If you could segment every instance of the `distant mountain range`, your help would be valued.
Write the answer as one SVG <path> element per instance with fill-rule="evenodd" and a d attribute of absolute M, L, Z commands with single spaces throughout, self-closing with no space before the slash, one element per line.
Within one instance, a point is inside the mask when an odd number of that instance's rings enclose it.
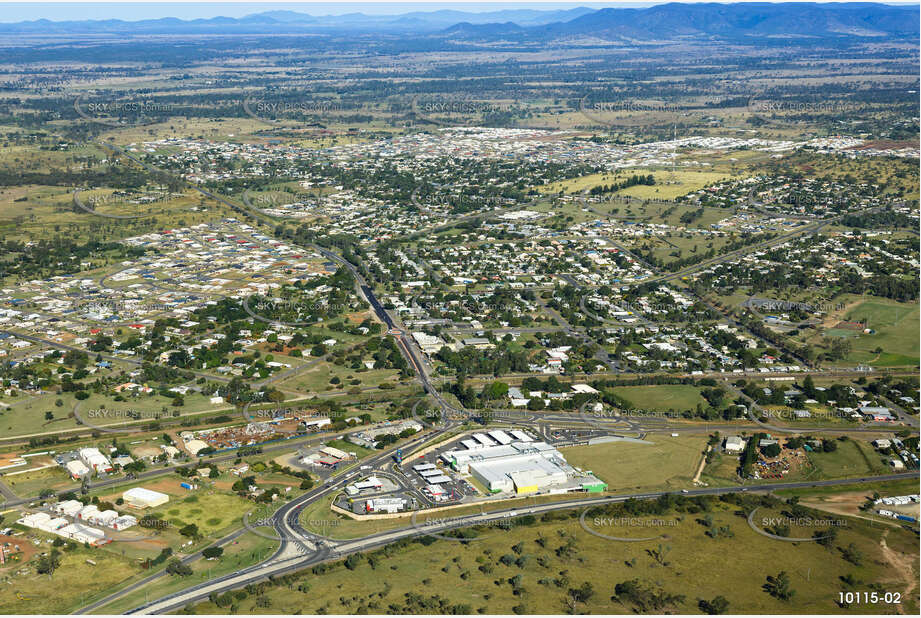
<path fill-rule="evenodd" d="M 566 10 L 539 10 L 531 9 L 509 10 L 475 13 L 452 10 L 441 10 L 429 12 L 413 12 L 396 15 L 368 15 L 361 13 L 324 16 L 317 16 L 286 10 L 268 11 L 239 18 L 219 17 L 207 19 L 181 20 L 175 17 L 135 21 L 111 20 L 89 20 L 56 22 L 46 19 L 0 24 L 0 33 L 62 34 L 95 33 L 158 34 L 218 33 L 237 34 L 263 34 L 385 32 L 400 34 L 415 32 L 426 34 L 438 32 L 458 23 L 485 24 L 497 22 L 512 22 L 524 26 L 534 26 L 567 21 L 595 12 L 593 8 L 580 7 Z"/>
<path fill-rule="evenodd" d="M 96 20 L 57 22 L 42 20 L 0 24 L 0 34 L 69 35 L 113 33 L 122 35 L 261 34 L 308 34 L 347 35 L 370 34 L 429 37 L 471 42 L 510 41 L 532 42 L 590 38 L 613 41 L 653 41 L 706 39 L 753 40 L 764 38 L 813 39 L 917 39 L 919 35 L 919 6 L 900 6 L 870 3 L 779 3 L 693 4 L 672 3 L 637 9 L 624 8 L 549 10 L 522 9 L 474 13 L 451 10 L 406 13 L 398 15 L 367 15 L 360 13 L 331 16 L 316 16 L 290 11 L 270 11 L 237 18 L 218 17 L 209 19 L 182 20 L 175 18 L 136 21 Z"/>

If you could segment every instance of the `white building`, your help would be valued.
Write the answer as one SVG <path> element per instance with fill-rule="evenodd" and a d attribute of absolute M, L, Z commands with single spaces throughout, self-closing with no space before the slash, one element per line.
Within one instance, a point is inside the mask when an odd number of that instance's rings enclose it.
<path fill-rule="evenodd" d="M 119 515 L 115 510 L 106 510 L 100 512 L 90 519 L 88 523 L 110 527 L 118 519 Z"/>
<path fill-rule="evenodd" d="M 197 455 L 201 451 L 209 447 L 208 443 L 204 441 L 199 439 L 194 438 L 184 442 L 186 448 L 189 453 L 193 455 Z"/>
<path fill-rule="evenodd" d="M 73 523 L 63 527 L 56 532 L 61 536 L 68 538 L 80 543 L 84 543 L 92 545 L 97 545 L 102 543 L 105 538 L 105 533 L 101 530 L 77 523 Z"/>
<path fill-rule="evenodd" d="M 64 465 L 73 480 L 80 480 L 86 475 L 90 473 L 90 469 L 80 460 L 71 460 Z"/>
<path fill-rule="evenodd" d="M 725 451 L 729 453 L 740 453 L 744 449 L 745 445 L 745 441 L 741 437 L 735 436 L 731 436 L 726 438 L 724 446 Z"/>
<path fill-rule="evenodd" d="M 169 496 L 165 494 L 140 487 L 136 487 L 125 491 L 122 496 L 127 505 L 137 508 L 149 508 L 159 506 L 169 501 Z"/>
<path fill-rule="evenodd" d="M 470 463 L 469 468 L 471 474 L 490 491 L 494 493 L 514 491 L 518 494 L 535 493 L 553 485 L 564 485 L 568 478 L 566 470 L 539 455 L 517 455 Z"/>
<path fill-rule="evenodd" d="M 366 501 L 366 512 L 371 513 L 396 513 L 402 510 L 406 504 L 406 500 L 402 498 L 379 498 Z"/>
<path fill-rule="evenodd" d="M 55 513 L 70 517 L 75 517 L 76 515 L 84 506 L 79 500 L 68 500 L 66 501 L 57 503 L 50 508 Z"/>
<path fill-rule="evenodd" d="M 438 337 L 429 335 L 419 331 L 411 333 L 413 338 L 423 352 L 429 355 L 435 354 L 446 344 Z"/>
<path fill-rule="evenodd" d="M 78 513 L 77 516 L 78 519 L 89 522 L 99 514 L 99 510 L 97 506 L 93 504 L 84 506 Z"/>
<path fill-rule="evenodd" d="M 134 526 L 137 525 L 137 519 L 130 515 L 122 515 L 116 519 L 112 522 L 111 527 L 116 530 L 125 530 Z"/>
<path fill-rule="evenodd" d="M 38 528 L 40 524 L 50 521 L 53 518 L 48 513 L 40 512 L 26 514 L 16 522 L 30 528 Z"/>
<path fill-rule="evenodd" d="M 323 417 L 323 418 L 306 419 L 301 422 L 306 429 L 319 429 L 326 426 L 331 425 L 331 420 L 328 418 Z"/>
<path fill-rule="evenodd" d="M 329 446 L 325 446 L 320 449 L 320 453 L 336 459 L 344 460 L 350 458 L 349 454 L 339 449 Z"/>
<path fill-rule="evenodd" d="M 59 518 L 51 518 L 39 521 L 36 526 L 40 530 L 51 533 L 57 533 L 57 531 L 65 526 L 70 522 L 64 518 L 57 517 Z"/>
<path fill-rule="evenodd" d="M 88 468 L 97 472 L 110 472 L 113 470 L 112 465 L 108 458 L 103 455 L 97 448 L 83 448 L 78 451 L 79 458 Z"/>

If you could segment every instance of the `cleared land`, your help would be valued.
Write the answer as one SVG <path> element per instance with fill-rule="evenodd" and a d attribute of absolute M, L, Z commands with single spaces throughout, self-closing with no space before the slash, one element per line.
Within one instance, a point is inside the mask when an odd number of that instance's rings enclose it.
<path fill-rule="evenodd" d="M 689 487 L 702 453 L 706 447 L 706 437 L 661 437 L 657 436 L 649 439 L 652 444 L 624 442 L 614 442 L 594 445 L 565 448 L 560 451 L 571 464 L 584 470 L 590 470 L 609 485 L 608 491 L 621 493 L 634 490 L 660 489 L 676 489 Z"/>
<path fill-rule="evenodd" d="M 655 385 L 653 386 L 638 386 L 618 387 L 614 388 L 614 392 L 628 401 L 636 408 L 641 410 L 666 411 L 672 410 L 677 411 L 691 410 L 695 409 L 697 404 L 707 405 L 706 400 L 701 396 L 699 387 L 687 385 Z"/>

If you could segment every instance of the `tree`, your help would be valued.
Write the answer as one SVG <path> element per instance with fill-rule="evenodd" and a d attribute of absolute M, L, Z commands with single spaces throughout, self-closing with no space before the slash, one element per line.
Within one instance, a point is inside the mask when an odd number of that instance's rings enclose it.
<path fill-rule="evenodd" d="M 722 596 L 717 596 L 710 600 L 700 599 L 698 605 L 699 609 L 707 614 L 712 615 L 724 614 L 728 610 L 729 602 Z"/>
<path fill-rule="evenodd" d="M 593 585 L 589 582 L 585 581 L 579 588 L 572 588 L 567 592 L 574 602 L 581 603 L 585 603 L 589 601 L 594 594 Z"/>
<path fill-rule="evenodd" d="M 200 538 L 200 533 L 196 524 L 191 523 L 179 529 L 179 533 L 184 536 L 194 539 Z"/>
<path fill-rule="evenodd" d="M 812 537 L 815 538 L 817 543 L 827 548 L 832 547 L 837 537 L 838 532 L 836 528 L 829 528 L 831 529 L 816 531 Z"/>
<path fill-rule="evenodd" d="M 192 569 L 188 565 L 183 563 L 178 559 L 174 558 L 166 567 L 165 572 L 170 575 L 187 576 L 192 574 Z"/>
<path fill-rule="evenodd" d="M 762 452 L 766 457 L 770 458 L 777 457 L 781 452 L 781 448 L 778 443 L 774 443 L 766 446 L 762 448 Z"/>
<path fill-rule="evenodd" d="M 52 575 L 55 570 L 60 566 L 61 560 L 61 556 L 60 552 L 57 548 L 53 548 L 47 555 L 42 557 L 38 562 L 36 569 L 38 573 Z"/>
<path fill-rule="evenodd" d="M 207 547 L 202 552 L 203 557 L 208 558 L 216 558 L 220 557 L 223 553 L 223 548 L 219 547 Z"/>
<path fill-rule="evenodd" d="M 788 601 L 792 599 L 795 594 L 795 590 L 791 589 L 789 575 L 784 571 L 780 571 L 777 576 L 767 576 L 766 582 L 762 587 L 767 593 L 776 598 L 783 601 Z"/>
<path fill-rule="evenodd" d="M 815 398 L 817 393 L 812 376 L 807 376 L 804 380 L 803 387 L 803 391 L 807 398 Z"/>
<path fill-rule="evenodd" d="M 847 547 L 842 549 L 842 557 L 849 562 L 857 566 L 861 566 L 863 559 L 863 553 L 858 549 L 854 543 L 849 543 Z"/>
<path fill-rule="evenodd" d="M 361 563 L 363 559 L 363 555 L 359 552 L 358 553 L 352 554 L 345 560 L 344 564 L 348 570 L 354 570 Z"/>

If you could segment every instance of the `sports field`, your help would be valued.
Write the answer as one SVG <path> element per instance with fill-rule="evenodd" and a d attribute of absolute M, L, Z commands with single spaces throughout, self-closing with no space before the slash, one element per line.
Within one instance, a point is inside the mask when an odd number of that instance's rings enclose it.
<path fill-rule="evenodd" d="M 852 351 L 845 361 L 852 364 L 856 362 L 880 367 L 917 366 L 921 352 L 919 345 L 919 319 L 921 315 L 918 303 L 904 303 L 886 299 L 863 296 L 850 296 L 840 300 L 848 305 L 847 309 L 836 315 L 829 316 L 827 323 L 830 327 L 823 334 L 829 337 L 847 337 L 851 341 Z M 861 323 L 874 332 L 865 334 L 859 329 L 839 327 L 842 322 Z"/>

